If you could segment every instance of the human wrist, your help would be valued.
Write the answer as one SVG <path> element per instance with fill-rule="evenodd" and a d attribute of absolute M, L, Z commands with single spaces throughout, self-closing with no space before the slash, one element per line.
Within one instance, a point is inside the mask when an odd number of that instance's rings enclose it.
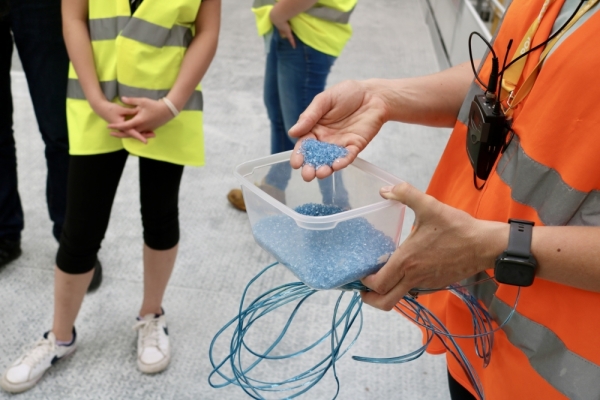
<path fill-rule="evenodd" d="M 287 21 L 287 19 L 284 19 L 281 12 L 281 3 L 277 2 L 271 9 L 269 14 L 269 18 L 271 22 L 273 25 L 277 26 Z"/>
<path fill-rule="evenodd" d="M 99 96 L 96 96 L 92 98 L 88 99 L 88 102 L 93 111 L 97 113 L 109 103 L 110 105 L 111 101 L 110 103 L 103 95 Z"/>
<path fill-rule="evenodd" d="M 510 225 L 506 223 L 493 221 L 478 221 L 479 230 L 477 236 L 481 239 L 478 245 L 479 249 L 479 255 L 482 261 L 479 270 L 481 271 L 494 268 L 496 259 L 505 251 L 508 246 L 509 239 Z"/>
<path fill-rule="evenodd" d="M 382 115 L 383 123 L 387 122 L 393 119 L 395 108 L 393 99 L 394 95 L 390 89 L 389 84 L 386 79 L 369 79 L 359 83 L 363 86 L 363 90 L 366 98 L 378 104 Z"/>
<path fill-rule="evenodd" d="M 170 116 L 174 118 L 178 116 L 180 112 L 179 108 L 167 97 L 166 96 L 160 99 L 164 105 L 165 105 L 169 112 Z"/>

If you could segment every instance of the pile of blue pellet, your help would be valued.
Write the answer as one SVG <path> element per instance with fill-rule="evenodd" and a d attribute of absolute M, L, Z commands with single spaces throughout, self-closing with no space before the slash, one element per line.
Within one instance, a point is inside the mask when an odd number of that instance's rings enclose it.
<path fill-rule="evenodd" d="M 299 152 L 304 156 L 304 165 L 311 165 L 316 169 L 324 165 L 332 166 L 335 161 L 339 158 L 345 157 L 349 152 L 346 148 L 333 144 L 319 141 L 315 139 L 307 139 L 302 142 Z"/>
<path fill-rule="evenodd" d="M 379 270 L 385 263 L 396 247 L 392 239 L 373 227 L 365 218 L 359 217 L 339 222 L 335 228 L 328 230 L 312 230 L 300 228 L 291 217 L 284 215 L 264 217 L 253 226 L 254 239 L 281 263 L 290 269 L 303 283 L 315 289 L 333 289 L 362 278 Z M 343 210 L 336 206 L 308 203 L 295 208 L 298 213 L 311 216 L 321 216 L 339 213 Z"/>

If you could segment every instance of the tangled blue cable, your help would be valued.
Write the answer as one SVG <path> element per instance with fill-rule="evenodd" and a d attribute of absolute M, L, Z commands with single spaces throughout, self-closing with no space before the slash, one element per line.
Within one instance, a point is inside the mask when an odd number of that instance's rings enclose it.
<path fill-rule="evenodd" d="M 247 293 L 252 284 L 268 270 L 278 263 L 274 263 L 264 269 L 248 283 L 243 293 L 238 316 L 232 319 L 217 332 L 210 345 L 209 356 L 213 369 L 209 377 L 209 384 L 216 389 L 232 384 L 239 386 L 251 397 L 257 399 L 264 399 L 263 394 L 278 392 L 287 392 L 285 398 L 295 398 L 311 389 L 331 369 L 337 385 L 335 397 L 339 391 L 339 384 L 335 364 L 356 341 L 362 328 L 362 304 L 358 293 L 353 293 L 344 311 L 339 311 L 342 299 L 346 293 L 341 291 L 335 306 L 330 329 L 312 344 L 292 353 L 280 355 L 273 355 L 275 349 L 286 334 L 299 309 L 307 299 L 319 292 L 299 282 L 281 285 L 260 295 L 244 308 Z M 327 340 L 330 339 L 330 353 L 314 366 L 294 376 L 279 382 L 273 382 L 256 379 L 251 376 L 251 371 L 263 361 L 287 359 L 300 356 Z M 293 302 L 297 304 L 272 345 L 261 351 L 254 350 L 244 338 L 253 324 L 260 318 L 275 310 Z M 213 357 L 215 343 L 231 325 L 234 329 L 230 343 L 229 354 L 217 364 Z M 353 324 L 358 317 L 359 325 L 353 338 L 347 346 L 343 346 Z M 223 379 L 222 383 L 213 382 L 217 376 Z M 227 367 L 231 370 L 228 374 L 223 370 Z"/>
<path fill-rule="evenodd" d="M 362 303 L 358 291 L 370 290 L 358 281 L 342 286 L 333 311 L 330 329 L 311 344 L 297 351 L 278 355 L 276 349 L 284 337 L 302 305 L 312 296 L 321 291 L 309 287 L 301 282 L 286 283 L 267 291 L 245 305 L 249 289 L 259 278 L 278 263 L 274 263 L 266 267 L 246 285 L 240 303 L 238 315 L 222 327 L 213 338 L 209 351 L 209 358 L 213 368 L 208 380 L 212 387 L 221 388 L 232 384 L 238 386 L 253 399 L 265 399 L 264 395 L 284 394 L 286 399 L 296 398 L 311 389 L 331 370 L 336 383 L 336 391 L 333 398 L 337 397 L 340 385 L 336 369 L 336 363 L 356 341 L 362 329 Z M 426 343 L 415 351 L 398 357 L 376 358 L 353 356 L 354 360 L 373 363 L 405 363 L 421 356 L 435 337 L 439 338 L 448 351 L 462 367 L 480 399 L 485 398 L 480 380 L 468 359 L 456 342 L 456 338 L 473 338 L 476 354 L 482 359 L 484 368 L 490 361 L 494 333 L 503 327 L 514 314 L 520 294 L 519 289 L 513 308 L 504 322 L 494 329 L 492 316 L 466 288 L 457 284 L 441 289 L 418 289 L 418 292 L 448 290 L 462 300 L 471 314 L 473 323 L 473 335 L 452 335 L 441 321 L 409 293 L 395 306 L 397 310 L 426 331 Z M 312 367 L 284 380 L 271 382 L 252 377 L 253 370 L 262 362 L 282 360 L 301 356 L 329 339 L 330 353 Z M 289 304 L 295 304 L 293 311 L 271 345 L 260 351 L 253 349 L 245 338 L 253 324 L 269 313 Z M 213 356 L 216 343 L 231 326 L 233 331 L 227 356 L 217 363 Z M 359 324 L 351 341 L 344 346 L 353 325 L 358 318 Z M 349 291 L 351 295 L 345 310 L 341 311 L 342 300 Z M 219 383 L 214 381 L 219 378 L 223 380 Z"/>
<path fill-rule="evenodd" d="M 430 292 L 444 290 L 448 290 L 462 300 L 471 314 L 474 331 L 473 335 L 463 335 L 451 334 L 442 322 L 429 310 L 416 301 L 415 297 L 407 294 L 394 308 L 419 326 L 425 329 L 427 337 L 424 345 L 411 353 L 397 357 L 385 358 L 375 358 L 356 356 L 351 357 L 356 361 L 376 363 L 403 363 L 411 361 L 421 356 L 430 344 L 434 337 L 438 337 L 448 352 L 455 358 L 466 374 L 480 399 L 485 399 L 480 379 L 466 356 L 455 340 L 460 338 L 464 339 L 473 338 L 476 354 L 482 359 L 484 368 L 489 364 L 493 345 L 494 333 L 507 324 L 515 312 L 520 294 L 520 288 L 518 289 L 515 301 L 511 311 L 505 320 L 495 330 L 492 324 L 493 318 L 474 296 L 467 291 L 465 287 L 484 282 L 480 281 L 472 284 L 463 286 L 454 284 L 442 289 L 428 290 Z M 428 291 L 419 289 L 418 292 Z"/>

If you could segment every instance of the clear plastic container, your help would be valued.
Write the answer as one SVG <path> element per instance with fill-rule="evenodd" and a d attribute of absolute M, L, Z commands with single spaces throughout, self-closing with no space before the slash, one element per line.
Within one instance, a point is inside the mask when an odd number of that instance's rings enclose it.
<path fill-rule="evenodd" d="M 258 244 L 294 273 L 305 284 L 315 289 L 335 289 L 373 273 L 383 266 L 399 243 L 405 210 L 403 203 L 383 199 L 379 194 L 380 187 L 402 183 L 400 179 L 359 158 L 347 167 L 322 180 L 304 181 L 299 170 L 292 169 L 289 165 L 291 150 L 241 164 L 235 169 L 234 174 L 241 184 L 245 203 L 253 234 Z M 336 209 L 338 213 L 322 216 L 304 215 L 295 211 L 298 207 Z"/>

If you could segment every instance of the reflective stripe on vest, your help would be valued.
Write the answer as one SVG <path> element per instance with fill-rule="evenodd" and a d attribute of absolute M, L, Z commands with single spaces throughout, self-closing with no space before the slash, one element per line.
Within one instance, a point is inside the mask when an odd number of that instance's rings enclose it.
<path fill-rule="evenodd" d="M 320 5 L 316 5 L 303 12 L 314 17 L 322 19 L 331 22 L 345 24 L 349 23 L 350 17 L 354 9 L 346 12 Z M 254 0 L 252 8 L 259 8 L 265 6 L 272 6 L 277 2 L 274 0 Z"/>
<path fill-rule="evenodd" d="M 118 96 L 133 97 L 141 97 L 158 100 L 166 96 L 169 91 L 168 89 L 160 90 L 153 90 L 133 87 L 118 83 L 116 80 L 100 82 L 101 89 L 107 99 L 112 100 Z M 81 100 L 86 100 L 83 90 L 80 83 L 77 79 L 69 78 L 67 88 L 67 98 Z M 201 91 L 196 90 L 192 94 L 182 110 L 203 111 L 203 97 Z"/>
<path fill-rule="evenodd" d="M 522 351 L 527 357 L 533 369 L 557 390 L 572 400 L 579 399 L 600 399 L 600 366 L 567 349 L 564 343 L 553 331 L 516 311 L 511 318 L 502 329 L 511 343 Z M 490 278 L 484 271 L 472 277 L 462 282 L 471 294 L 485 305 L 498 324 L 503 323 L 512 311 L 512 306 L 494 296 L 498 286 L 492 279 L 473 285 L 473 283 Z"/>
<path fill-rule="evenodd" d="M 95 41 L 100 40 L 115 40 L 120 32 L 122 36 L 156 47 L 171 46 L 188 47 L 192 39 L 193 35 L 191 29 L 188 27 L 176 25 L 171 29 L 166 28 L 138 18 L 118 16 L 120 17 L 93 19 L 89 20 L 90 38 Z"/>
<path fill-rule="evenodd" d="M 600 193 L 595 190 L 587 193 L 576 189 L 564 182 L 557 171 L 541 164 L 529 157 L 524 151 L 516 134 L 498 163 L 496 171 L 500 177 L 511 189 L 511 197 L 516 201 L 534 208 L 543 224 L 551 226 L 574 225 L 578 226 L 583 225 L 600 226 Z"/>
<path fill-rule="evenodd" d="M 582 192 L 570 186 L 562 180 L 558 172 L 537 162 L 526 154 L 521 146 L 516 134 L 497 164 L 496 171 L 500 177 L 511 189 L 511 197 L 516 201 L 535 209 L 541 221 L 547 226 L 561 226 L 565 225 L 580 226 L 600 226 L 600 191 Z M 484 94 L 484 90 L 474 81 L 471 85 L 465 101 L 462 105 L 458 115 L 457 119 L 467 127 L 471 101 L 475 96 Z M 556 47 L 572 34 L 594 12 L 588 12 L 573 28 L 566 31 Z M 517 177 L 528 176 L 527 180 L 517 179 Z M 489 48 L 482 60 L 486 59 L 489 53 Z"/>
<path fill-rule="evenodd" d="M 600 225 L 600 165 L 597 161 L 600 150 L 600 142 L 593 138 L 600 116 L 592 88 L 600 86 L 600 76 L 594 72 L 600 64 L 600 52 L 586 52 L 590 37 L 596 37 L 600 28 L 600 13 L 596 13 L 576 30 L 568 31 L 569 37 L 545 61 L 537 81 L 537 86 L 515 111 L 512 125 L 517 135 L 499 159 L 494 171 L 483 190 L 476 190 L 473 184 L 473 171 L 466 152 L 469 108 L 474 95 L 484 93 L 479 86 L 472 85 L 459 113 L 457 122 L 429 186 L 427 193 L 444 203 L 464 211 L 478 219 L 504 222 L 511 218 L 534 220 L 537 225 Z M 539 279 L 537 283 L 523 290 L 517 312 L 495 337 L 492 360 L 488 368 L 484 368 L 471 343 L 460 344 L 481 380 L 486 396 L 496 399 L 512 398 L 551 399 L 600 399 L 600 342 L 597 334 L 600 324 L 591 312 L 600 306 L 600 293 Z M 512 3 L 494 40 L 494 49 L 501 60 L 511 39 L 522 37 L 539 11 L 543 0 L 517 0 Z M 422 303 L 436 312 L 452 332 L 466 332 L 473 329 L 471 315 L 457 299 L 445 293 L 423 297 Z M 484 282 L 469 289 L 488 309 L 498 323 L 502 323 L 510 314 L 514 300 L 514 289 Z M 447 352 L 448 366 L 451 374 L 468 387 L 470 381 L 458 362 Z M 554 18 L 545 19 L 535 44 L 545 40 L 552 29 Z M 491 70 L 491 59 L 487 57 L 480 69 L 479 77 L 485 82 Z M 432 342 L 431 353 L 445 351 L 442 343 Z M 556 1 L 550 15 L 557 15 L 564 1 Z M 525 71 L 536 64 L 536 57 L 532 57 Z"/>
<path fill-rule="evenodd" d="M 575 189 L 564 182 L 560 175 L 556 170 L 543 165 L 533 159 L 526 154 L 520 144 L 519 138 L 516 134 L 496 165 L 496 172 L 499 176 L 511 189 L 511 197 L 516 201 L 535 209 L 541 221 L 547 226 L 561 226 L 565 225 L 580 226 L 600 226 L 600 191 L 585 192 Z M 470 102 L 464 102 L 458 116 L 459 121 L 468 126 L 468 118 Z M 472 84 L 467 95 L 467 99 L 471 99 L 476 95 L 485 93 L 477 84 Z"/>

